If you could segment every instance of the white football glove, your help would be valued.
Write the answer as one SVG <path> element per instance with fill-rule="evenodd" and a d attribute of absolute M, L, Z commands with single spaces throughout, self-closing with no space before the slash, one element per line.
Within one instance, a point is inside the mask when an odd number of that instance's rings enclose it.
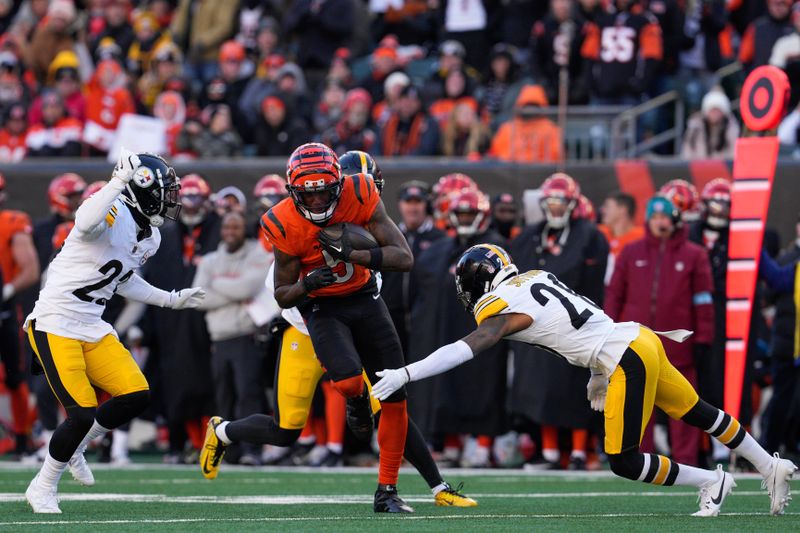
<path fill-rule="evenodd" d="M 197 308 L 205 297 L 205 291 L 200 287 L 194 287 L 190 288 L 186 288 L 178 291 L 171 291 L 170 295 L 170 299 L 167 307 L 178 310 L 183 309 L 190 309 Z"/>
<path fill-rule="evenodd" d="M 371 392 L 373 397 L 381 401 L 385 400 L 395 392 L 404 386 L 411 379 L 406 369 L 404 367 L 399 369 L 385 369 L 376 373 L 377 376 L 383 378 L 373 385 Z"/>
<path fill-rule="evenodd" d="M 587 385 L 587 397 L 593 410 L 603 412 L 606 399 L 608 384 L 608 379 L 602 374 L 593 374 L 590 379 Z"/>
<path fill-rule="evenodd" d="M 141 164 L 139 157 L 133 152 L 123 147 L 121 147 L 118 161 L 112 173 L 112 177 L 120 180 L 125 184 L 129 183 L 135 171 Z"/>

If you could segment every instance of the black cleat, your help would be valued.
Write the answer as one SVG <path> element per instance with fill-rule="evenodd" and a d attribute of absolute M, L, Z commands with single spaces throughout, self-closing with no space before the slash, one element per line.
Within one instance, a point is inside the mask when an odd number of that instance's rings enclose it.
<path fill-rule="evenodd" d="M 374 512 L 379 513 L 414 513 L 413 508 L 403 501 L 399 496 L 395 485 L 383 485 L 379 484 L 374 496 Z"/>
<path fill-rule="evenodd" d="M 348 398 L 346 402 L 346 420 L 348 426 L 356 438 L 363 442 L 369 442 L 372 436 L 374 424 L 372 408 L 368 391 L 365 386 L 363 394 L 361 396 L 353 398 Z"/>

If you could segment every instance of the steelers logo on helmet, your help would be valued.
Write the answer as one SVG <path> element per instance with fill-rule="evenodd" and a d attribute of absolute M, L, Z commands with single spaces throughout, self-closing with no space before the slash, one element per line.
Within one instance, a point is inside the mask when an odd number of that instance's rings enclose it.
<path fill-rule="evenodd" d="M 151 187 L 155 182 L 155 176 L 153 170 L 148 167 L 144 166 L 139 166 L 134 173 L 132 178 L 135 184 L 139 187 L 145 189 Z"/>

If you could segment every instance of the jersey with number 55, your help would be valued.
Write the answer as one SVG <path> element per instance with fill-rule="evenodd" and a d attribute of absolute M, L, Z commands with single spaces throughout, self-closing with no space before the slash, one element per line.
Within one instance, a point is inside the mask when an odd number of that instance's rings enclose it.
<path fill-rule="evenodd" d="M 532 270 L 509 279 L 479 299 L 474 306 L 474 315 L 478 324 L 492 316 L 511 313 L 526 314 L 534 320 L 531 326 L 506 338 L 542 347 L 566 359 L 570 364 L 591 368 L 608 376 L 615 370 L 620 359 L 630 343 L 639 335 L 639 324 L 632 322 L 616 323 L 590 300 L 577 294 L 562 283 L 551 273 L 539 270 Z"/>
<path fill-rule="evenodd" d="M 70 232 L 63 247 L 49 265 L 46 280 L 33 310 L 28 319 L 37 319 L 37 328 L 59 335 L 94 343 L 108 334 L 114 334 L 112 326 L 101 319 L 107 301 L 114 295 L 118 284 L 125 281 L 157 251 L 161 240 L 159 229 L 152 227 L 150 236 L 137 241 L 138 227 L 129 209 L 120 198 L 111 205 L 102 225 L 98 230 L 99 234 L 85 235 L 77 229 L 79 224 Z"/>
<path fill-rule="evenodd" d="M 333 270 L 336 279 L 334 283 L 310 293 L 312 297 L 325 296 L 340 296 L 356 292 L 367 284 L 371 276 L 370 270 L 366 267 L 336 260 L 322 250 L 318 241 L 318 234 L 322 227 L 303 217 L 297 210 L 291 198 L 286 198 L 263 215 L 260 222 L 263 231 L 275 249 L 286 254 L 300 259 L 302 277 L 315 269 L 327 265 Z M 342 177 L 342 192 L 333 215 L 326 225 L 331 225 L 346 222 L 366 227 L 381 199 L 375 183 L 369 175 L 360 174 Z"/>

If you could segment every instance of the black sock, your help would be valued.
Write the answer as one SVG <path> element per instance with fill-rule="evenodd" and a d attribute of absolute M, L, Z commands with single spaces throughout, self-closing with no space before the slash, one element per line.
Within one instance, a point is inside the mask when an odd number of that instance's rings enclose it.
<path fill-rule="evenodd" d="M 285 447 L 294 443 L 300 437 L 301 429 L 293 430 L 285 429 L 278 426 L 273 417 L 261 414 L 254 414 L 239 420 L 229 422 L 225 428 L 225 432 L 229 439 L 235 442 L 244 442 L 254 444 L 268 444 Z"/>
<path fill-rule="evenodd" d="M 66 409 L 67 413 L 67 419 L 59 425 L 54 432 L 49 444 L 49 453 L 56 461 L 65 462 L 69 461 L 77 448 L 93 424 L 95 417 L 95 408 L 72 407 Z"/>
<path fill-rule="evenodd" d="M 442 483 L 443 479 L 422 435 L 419 429 L 410 417 L 409 419 L 404 453 L 404 457 L 415 467 L 431 489 Z"/>

